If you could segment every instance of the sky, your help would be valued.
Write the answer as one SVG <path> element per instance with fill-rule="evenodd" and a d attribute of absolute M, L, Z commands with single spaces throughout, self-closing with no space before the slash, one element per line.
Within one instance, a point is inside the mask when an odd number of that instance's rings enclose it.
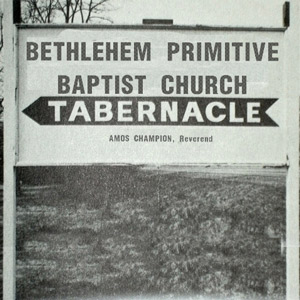
<path fill-rule="evenodd" d="M 142 24 L 142 19 L 147 18 L 154 18 L 173 19 L 175 24 L 188 24 L 230 26 L 247 26 L 282 27 L 282 6 L 285 1 L 279 0 L 197 0 L 110 0 L 114 9 L 106 14 L 111 17 L 115 24 Z"/>

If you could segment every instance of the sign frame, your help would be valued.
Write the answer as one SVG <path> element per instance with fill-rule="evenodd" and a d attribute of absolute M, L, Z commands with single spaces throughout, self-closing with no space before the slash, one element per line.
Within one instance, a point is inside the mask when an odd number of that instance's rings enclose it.
<path fill-rule="evenodd" d="M 151 26 L 135 25 L 91 25 L 83 28 L 76 24 L 66 25 L 49 24 L 45 25 L 18 25 L 19 39 L 21 50 L 19 60 L 24 69 L 20 69 L 19 105 L 20 133 L 18 159 L 17 166 L 34 164 L 46 165 L 59 164 L 88 164 L 108 162 L 114 163 L 108 151 L 118 151 L 119 147 L 123 149 L 116 163 L 131 163 L 130 154 L 136 152 L 135 163 L 143 163 L 150 157 L 144 158 L 144 154 L 152 151 L 147 143 L 140 144 L 131 143 L 135 134 L 140 134 L 174 135 L 173 142 L 180 144 L 165 143 L 163 147 L 155 147 L 154 163 L 260 163 L 285 165 L 285 114 L 280 112 L 286 109 L 280 86 L 282 75 L 277 70 L 283 66 L 283 58 L 273 63 L 267 56 L 267 49 L 262 61 L 252 58 L 250 62 L 243 58 L 227 62 L 226 58 L 221 58 L 223 62 L 203 59 L 199 62 L 195 61 L 195 71 L 190 71 L 192 62 L 185 62 L 177 59 L 180 55 L 170 62 L 166 56 L 167 44 L 156 38 L 158 32 L 166 38 L 170 35 L 170 40 L 180 43 L 186 41 L 185 34 L 192 43 L 203 40 L 211 43 L 222 42 L 222 53 L 226 42 L 240 40 L 248 44 L 252 39 L 259 44 L 266 41 L 266 47 L 273 42 L 279 42 L 279 51 L 282 58 L 284 54 L 282 41 L 286 28 L 272 28 L 268 32 L 266 28 L 187 26 L 169 26 L 155 25 Z M 81 60 L 74 62 L 74 68 L 65 57 L 65 50 L 60 68 L 55 68 L 62 58 L 56 61 L 54 48 L 52 61 L 32 60 L 24 57 L 27 42 L 31 42 L 36 34 L 37 41 L 78 41 L 82 44 L 92 46 L 91 40 L 98 40 L 98 33 L 103 30 L 101 41 L 111 41 L 111 36 L 115 36 L 115 41 L 124 42 L 123 36 L 132 41 L 151 42 L 152 62 L 124 62 L 119 56 L 120 66 L 117 73 L 113 67 L 115 62 L 110 63 L 105 61 L 93 63 L 93 58 L 88 62 L 82 59 L 83 66 L 79 76 L 85 84 L 87 78 L 95 75 L 100 78 L 107 74 L 123 78 L 125 74 L 136 74 L 145 75 L 144 89 L 139 100 L 137 91 L 121 96 L 112 90 L 108 95 L 102 91 L 105 82 L 99 78 L 101 84 L 92 92 L 73 92 L 63 93 L 56 90 L 56 75 L 67 74 L 70 81 L 71 92 L 74 78 Z M 173 105 L 179 99 L 178 119 L 182 120 L 180 113 L 185 110 L 181 104 L 198 101 L 204 122 L 199 122 L 192 118 L 186 123 L 178 122 L 159 122 L 159 104 L 155 108 L 156 122 L 135 123 L 136 117 L 130 123 L 115 121 L 115 123 L 94 121 L 94 112 L 90 111 L 91 123 L 76 119 L 66 125 L 92 125 L 89 131 L 85 128 L 68 128 L 64 126 L 59 133 L 56 123 L 40 123 L 32 114 L 37 114 L 37 110 L 44 108 L 43 118 L 52 116 L 53 108 L 47 108 L 48 101 L 67 101 L 67 108 L 63 107 L 61 111 L 68 111 L 73 106 L 72 101 L 86 101 L 86 107 L 102 100 L 115 102 L 130 101 L 132 112 L 136 107 L 135 98 L 138 102 L 154 96 L 151 103 L 171 100 Z M 248 92 L 232 92 L 228 94 L 203 92 L 197 95 L 191 92 L 168 94 L 159 89 L 160 80 L 153 80 L 165 74 L 195 77 L 191 75 L 202 75 L 206 79 L 212 74 L 221 81 L 217 86 L 222 86 L 221 79 L 226 74 L 232 78 L 232 87 L 237 78 L 244 79 L 249 75 Z M 208 123 L 205 114 L 205 103 L 224 102 L 228 106 L 239 100 L 240 111 L 248 111 L 241 107 L 250 101 L 263 103 L 259 110 L 262 121 L 258 124 L 235 123 L 230 122 L 228 114 L 224 123 Z M 264 112 L 263 105 L 268 111 L 267 102 L 275 100 L 271 98 L 281 98 L 270 110 L 280 122 L 280 130 L 269 128 L 259 130 L 243 130 L 247 139 L 238 134 L 238 126 L 263 126 Z M 201 134 L 214 134 L 214 146 L 208 146 L 200 147 L 196 144 L 184 144 L 179 141 L 179 135 L 196 135 Z M 125 134 L 123 125 L 159 125 L 152 131 L 141 126 L 129 126 L 130 143 L 125 143 L 121 146 L 107 142 L 110 134 Z M 41 128 L 27 121 L 29 116 L 41 125 L 56 125 L 42 129 L 48 131 L 49 135 L 46 140 Z M 66 144 L 58 138 L 64 132 L 72 141 L 72 146 Z M 222 137 L 221 128 L 224 124 L 233 128 L 223 129 L 228 133 L 227 142 Z M 44 73 L 49 71 L 47 80 L 39 79 L 40 69 Z M 103 125 L 121 125 L 116 132 L 110 126 L 105 132 Z M 186 151 L 186 157 L 196 157 L 193 161 L 181 158 L 182 151 Z M 39 88 L 32 87 L 32 82 L 39 82 Z M 29 81 L 27 73 L 32 75 L 35 80 Z M 35 140 L 39 140 L 40 150 L 35 145 Z M 97 147 L 93 140 L 101 143 L 102 147 Z M 204 153 L 206 148 L 211 147 L 211 151 Z M 80 35 L 80 27 L 86 34 Z M 204 66 L 200 74 L 196 70 Z M 52 141 L 50 147 L 46 146 L 48 141 Z M 125 73 L 128 69 L 135 73 Z M 164 64 L 160 70 L 157 65 Z M 266 155 L 268 147 L 271 154 Z M 178 131 L 172 126 L 179 126 Z M 85 136 L 85 143 L 80 139 Z M 182 125 L 193 125 L 188 128 Z M 96 129 L 93 125 L 101 125 Z M 237 146 L 232 148 L 232 142 Z M 169 156 L 170 150 L 174 154 Z M 55 149 L 60 149 L 58 154 Z M 80 153 L 85 153 L 84 158 Z M 259 84 L 261 80 L 265 84 Z M 65 153 L 69 153 L 67 159 Z M 196 159 L 198 153 L 200 158 Z M 224 69 L 225 64 L 228 69 Z M 197 97 L 202 95 L 207 97 Z M 281 145 L 279 150 L 277 145 Z"/>

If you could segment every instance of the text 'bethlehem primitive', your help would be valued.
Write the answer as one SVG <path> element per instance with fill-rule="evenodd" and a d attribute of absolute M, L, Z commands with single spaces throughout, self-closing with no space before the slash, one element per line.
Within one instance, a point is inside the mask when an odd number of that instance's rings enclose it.
<path fill-rule="evenodd" d="M 151 42 L 58 42 L 33 42 L 31 41 L 26 43 L 27 52 L 26 57 L 28 61 L 151 61 L 152 57 L 152 47 Z M 166 57 L 168 61 L 178 60 L 187 61 L 278 61 L 279 44 L 276 42 L 183 42 L 179 43 L 175 42 L 168 42 L 166 45 Z"/>

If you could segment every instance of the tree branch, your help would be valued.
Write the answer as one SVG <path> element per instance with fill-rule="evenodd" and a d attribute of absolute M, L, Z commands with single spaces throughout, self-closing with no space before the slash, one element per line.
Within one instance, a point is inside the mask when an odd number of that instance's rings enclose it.
<path fill-rule="evenodd" d="M 46 23 L 45 22 L 40 10 L 37 5 L 36 1 L 33 1 L 33 3 L 35 10 L 38 14 L 40 18 L 42 23 Z"/>

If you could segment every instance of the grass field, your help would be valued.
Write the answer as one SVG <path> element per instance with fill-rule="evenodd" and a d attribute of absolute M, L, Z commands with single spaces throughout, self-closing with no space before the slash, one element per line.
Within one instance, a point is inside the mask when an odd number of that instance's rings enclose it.
<path fill-rule="evenodd" d="M 19 177 L 22 183 L 17 201 L 17 299 L 169 299 L 285 299 L 285 256 L 281 246 L 285 236 L 285 179 L 284 172 L 269 170 L 253 172 L 230 170 L 219 171 L 186 167 L 177 168 L 148 166 L 144 167 L 104 167 L 64 168 L 61 184 L 53 184 L 53 177 L 47 184 L 47 178 L 43 178 L 43 185 L 28 185 L 25 178 Z"/>

